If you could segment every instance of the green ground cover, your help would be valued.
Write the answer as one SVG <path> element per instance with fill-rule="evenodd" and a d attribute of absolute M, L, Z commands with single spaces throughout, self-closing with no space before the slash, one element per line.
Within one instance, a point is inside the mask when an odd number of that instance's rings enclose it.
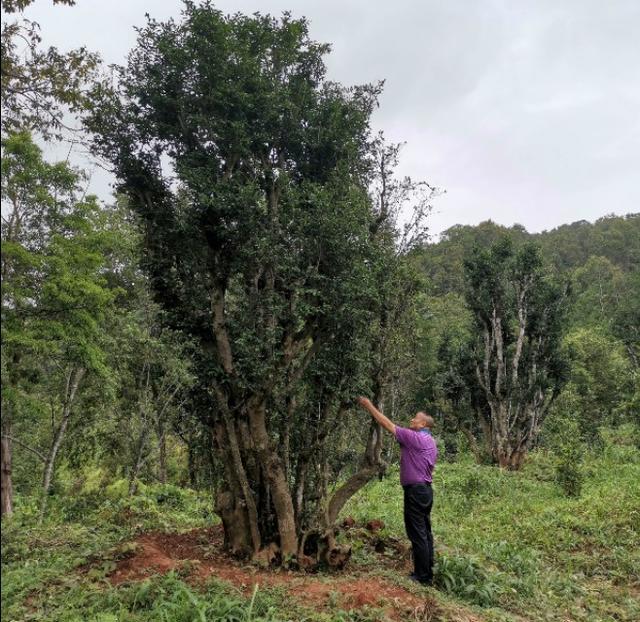
<path fill-rule="evenodd" d="M 580 497 L 568 499 L 557 482 L 554 456 L 542 451 L 532 454 L 522 473 L 510 473 L 462 459 L 452 464 L 443 460 L 437 470 L 433 519 L 437 550 L 437 591 L 432 592 L 441 603 L 469 608 L 482 620 L 520 620 L 631 621 L 640 619 L 640 450 L 631 443 L 611 444 L 588 453 L 583 465 L 584 485 Z M 132 500 L 125 496 L 125 481 L 103 485 L 101 472 L 88 472 L 82 479 L 67 483 L 52 500 L 50 516 L 42 526 L 36 526 L 37 499 L 16 497 L 17 514 L 2 526 L 2 621 L 110 622 L 177 621 L 260 621 L 313 620 L 353 622 L 382 619 L 382 614 L 373 610 L 309 612 L 288 598 L 284 589 L 260 589 L 249 599 L 232 586 L 212 579 L 199 590 L 189 586 L 178 572 L 135 584 L 111 587 L 105 580 L 132 537 L 147 530 L 181 531 L 213 524 L 215 520 L 208 495 L 169 486 L 143 486 Z M 401 494 L 395 470 L 383 481 L 370 483 L 344 510 L 359 522 L 375 518 L 384 520 L 383 536 L 404 537 Z M 370 549 L 355 542 L 352 568 L 375 566 Z M 406 585 L 401 574 L 380 568 L 380 574 Z M 80 575 L 75 569 L 92 561 L 92 572 Z"/>
<path fill-rule="evenodd" d="M 514 473 L 468 462 L 442 463 L 437 469 L 433 518 L 437 555 L 437 574 L 440 588 L 463 599 L 483 606 L 486 619 L 507 620 L 519 615 L 529 620 L 640 620 L 640 453 L 635 446 L 607 446 L 603 451 L 588 453 L 582 468 L 586 483 L 579 498 L 567 498 L 557 483 L 553 456 L 544 452 L 533 453 L 522 472 Z M 374 483 L 345 510 L 359 520 L 370 517 L 374 507 L 389 534 L 397 536 L 403 532 L 401 499 L 396 478 L 392 475 L 383 481 Z"/>

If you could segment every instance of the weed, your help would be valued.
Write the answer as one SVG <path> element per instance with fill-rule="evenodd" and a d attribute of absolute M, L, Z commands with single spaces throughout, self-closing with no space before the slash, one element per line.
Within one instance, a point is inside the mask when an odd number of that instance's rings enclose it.
<path fill-rule="evenodd" d="M 491 578 L 489 574 L 480 564 L 477 560 L 460 555 L 449 555 L 439 554 L 434 569 L 434 579 L 437 586 L 464 599 L 484 607 L 494 605 L 501 589 Z"/>

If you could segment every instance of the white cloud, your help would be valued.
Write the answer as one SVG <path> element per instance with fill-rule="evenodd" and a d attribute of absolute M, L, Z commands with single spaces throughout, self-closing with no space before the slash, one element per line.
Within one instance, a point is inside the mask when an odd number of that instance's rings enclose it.
<path fill-rule="evenodd" d="M 226 0 L 216 3 L 224 11 L 281 13 L 285 9 L 310 18 L 313 38 L 334 44 L 327 62 L 331 78 L 351 85 L 386 78 L 386 88 L 373 121 L 394 141 L 407 141 L 401 172 L 446 188 L 448 193 L 439 200 L 431 225 L 436 233 L 456 223 L 475 223 L 488 218 L 507 224 L 518 222 L 535 231 L 578 219 L 594 219 L 608 212 L 623 213 L 639 210 L 640 130 L 640 48 L 636 31 L 640 22 L 640 2 L 633 0 L 527 0 L 476 0 L 371 2 L 349 0 L 302 1 Z M 176 0 L 113 0 L 108 3 L 80 0 L 75 7 L 50 7 L 48 2 L 38 1 L 27 13 L 42 23 L 45 42 L 66 48 L 84 45 L 101 53 L 106 62 L 122 62 L 135 40 L 134 25 L 143 25 L 145 11 L 160 20 L 179 16 L 181 3 Z M 106 193 L 107 178 L 96 172 L 93 186 L 102 194 Z"/>

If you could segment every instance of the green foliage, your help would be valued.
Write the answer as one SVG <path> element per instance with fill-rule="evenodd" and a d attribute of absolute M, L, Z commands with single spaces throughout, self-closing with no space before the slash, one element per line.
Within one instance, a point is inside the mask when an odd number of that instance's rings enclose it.
<path fill-rule="evenodd" d="M 637 265 L 634 270 L 625 275 L 617 301 L 612 322 L 612 331 L 624 345 L 636 372 L 635 387 L 637 392 L 640 385 L 637 375 L 640 369 L 640 269 Z M 636 414 L 640 412 L 640 408 L 635 408 Z"/>
<path fill-rule="evenodd" d="M 395 243 L 401 235 L 387 205 L 376 212 L 369 192 L 380 140 L 371 136 L 370 119 L 382 86 L 368 85 L 349 88 L 326 80 L 324 58 L 329 46 L 311 40 L 307 20 L 263 15 L 224 15 L 207 2 L 198 5 L 188 2 L 179 21 L 147 21 L 125 67 L 116 68 L 118 89 L 96 89 L 96 108 L 88 122 L 97 150 L 112 162 L 130 207 L 140 217 L 144 231 L 143 263 L 166 324 L 193 340 L 196 385 L 189 398 L 199 419 L 215 430 L 216 475 L 225 489 L 249 472 L 264 544 L 274 538 L 276 526 L 292 525 L 293 518 L 275 521 L 274 511 L 292 512 L 295 483 L 282 473 L 298 473 L 304 479 L 302 522 L 313 522 L 321 512 L 315 490 L 323 485 L 324 468 L 310 468 L 321 459 L 334 478 L 344 465 L 342 447 L 354 445 L 345 431 L 363 427 L 342 416 L 357 394 L 375 383 L 375 372 L 402 375 L 391 355 L 375 349 L 399 325 L 390 342 L 402 344 L 389 350 L 407 352 L 410 333 L 404 324 L 418 278 L 398 256 Z M 243 426 L 250 418 L 253 436 L 269 437 L 269 443 L 245 443 Z M 250 513 L 253 502 L 239 483 L 231 492 Z M 396 186 L 401 207 L 416 185 L 405 181 Z M 167 183 L 160 158 L 168 158 L 175 173 L 175 183 Z M 243 444 L 241 465 L 231 456 L 238 438 Z M 275 491 L 288 499 L 274 505 Z M 429 192 L 420 205 L 426 211 Z M 268 481 L 269 491 L 257 481 Z"/>
<path fill-rule="evenodd" d="M 90 520 L 101 521 L 121 527 L 137 530 L 162 528 L 167 530 L 173 525 L 179 525 L 183 528 L 200 526 L 216 520 L 210 499 L 205 495 L 168 484 L 138 485 L 136 495 L 129 495 L 129 481 L 121 479 L 110 483 L 98 493 L 75 494 L 71 501 L 61 503 L 64 513 L 64 520 L 74 521 L 89 517 Z"/>
<path fill-rule="evenodd" d="M 3 139 L 2 178 L 2 197 L 11 203 L 12 210 L 3 229 L 3 276 L 2 287 L 3 321 L 3 345 L 11 350 L 2 355 L 6 358 L 31 354 L 53 359 L 61 366 L 76 364 L 101 374 L 106 375 L 101 339 L 101 320 L 114 299 L 114 293 L 108 286 L 103 274 L 106 255 L 115 243 L 106 229 L 106 218 L 94 197 L 84 197 L 80 174 L 63 163 L 51 165 L 43 161 L 41 151 L 26 132 Z"/>
<path fill-rule="evenodd" d="M 98 55 L 90 52 L 84 47 L 62 53 L 55 46 L 44 49 L 40 46 L 41 41 L 39 24 L 23 18 L 14 20 L 5 19 L 5 14 L 22 13 L 34 0 L 2 0 L 3 22 L 2 26 L 1 63 L 2 137 L 14 131 L 28 128 L 47 138 L 60 138 L 66 127 L 62 119 L 68 111 L 79 113 L 90 104 L 86 96 L 86 86 L 95 76 L 99 61 Z M 53 0 L 54 4 L 74 5 L 74 0 Z"/>
<path fill-rule="evenodd" d="M 462 385 L 462 397 L 466 388 L 466 407 L 476 414 L 476 425 L 482 426 L 486 443 L 490 443 L 493 459 L 502 466 L 516 469 L 520 468 L 523 455 L 536 443 L 539 427 L 566 378 L 566 365 L 560 348 L 565 316 L 565 296 L 562 286 L 545 269 L 540 247 L 530 241 L 518 246 L 511 237 L 504 235 L 488 248 L 476 245 L 465 261 L 466 302 L 475 320 L 468 358 L 459 357 L 457 362 L 458 374 L 466 380 Z M 461 396 L 455 396 L 454 400 L 461 402 Z"/>
<path fill-rule="evenodd" d="M 559 485 L 567 496 L 576 498 L 580 496 L 582 490 L 584 479 L 584 473 L 581 467 L 583 458 L 584 450 L 579 440 L 577 426 L 566 426 L 566 429 L 573 431 L 573 435 L 568 437 L 564 435 L 556 441 L 557 449 L 557 453 L 556 478 Z"/>
<path fill-rule="evenodd" d="M 585 449 L 580 469 L 585 476 L 580 497 L 568 497 L 556 482 L 557 451 L 534 450 L 520 472 L 514 473 L 463 461 L 439 464 L 435 474 L 433 523 L 440 586 L 469 602 L 488 604 L 493 615 L 519 615 L 535 621 L 553 619 L 559 611 L 570 608 L 574 619 L 588 621 L 607 618 L 607 611 L 617 611 L 622 620 L 632 620 L 639 611 L 630 594 L 631 586 L 638 578 L 640 539 L 637 520 L 640 474 L 637 429 L 631 425 L 616 429 L 601 429 L 605 450 L 592 443 Z M 382 517 L 388 535 L 405 538 L 402 511 L 402 492 L 397 482 L 397 472 L 392 471 L 384 481 L 371 484 L 344 509 L 359 522 Z M 481 590 L 489 585 L 488 594 Z"/>
<path fill-rule="evenodd" d="M 109 228 L 111 213 L 99 207 L 96 197 L 86 196 L 82 174 L 63 163 L 49 164 L 43 160 L 42 152 L 26 131 L 2 137 L 2 200 L 10 207 L 3 216 L 2 291 L 2 434 L 18 439 L 14 442 L 41 461 L 44 511 L 59 450 L 69 427 L 89 422 L 96 410 L 85 401 L 81 416 L 76 415 L 84 398 L 107 397 L 113 388 L 111 371 L 106 362 L 104 325 L 107 315 L 113 308 L 117 294 L 105 275 L 108 259 L 118 247 L 119 241 Z"/>
<path fill-rule="evenodd" d="M 544 436 L 546 446 L 552 449 L 555 460 L 555 479 L 567 497 L 577 498 L 581 495 L 585 474 L 582 465 L 585 452 L 584 438 L 588 439 L 595 447 L 594 439 L 597 435 L 597 429 L 592 421 L 591 427 L 583 430 L 581 427 L 583 419 L 577 415 L 577 410 L 571 408 L 567 410 L 558 409 L 547 423 Z"/>
<path fill-rule="evenodd" d="M 280 619 L 276 606 L 260 593 L 257 585 L 249 602 L 230 593 L 221 584 L 211 583 L 204 594 L 200 594 L 178 579 L 175 575 L 169 574 L 161 579 L 143 582 L 123 595 L 124 608 L 133 614 L 132 620 L 159 620 L 175 622 L 188 622 L 195 620 L 205 622 L 215 620 L 223 622 L 276 622 Z"/>
<path fill-rule="evenodd" d="M 566 273 L 582 266 L 593 256 L 606 259 L 612 265 L 627 273 L 637 267 L 640 260 L 640 213 L 623 216 L 605 216 L 592 223 L 583 220 L 561 226 L 555 229 L 536 234 L 530 234 L 521 226 L 516 224 L 509 228 L 498 225 L 491 221 L 485 221 L 476 226 L 456 225 L 442 233 L 437 243 L 425 246 L 418 255 L 437 295 L 453 291 L 462 292 L 464 287 L 464 257 L 469 254 L 474 245 L 488 247 L 506 233 L 519 243 L 533 240 L 543 248 L 543 257 L 561 273 Z"/>
<path fill-rule="evenodd" d="M 544 247 L 545 253 L 561 271 L 574 269 L 585 264 L 591 256 L 604 257 L 625 272 L 629 272 L 638 267 L 640 259 L 640 214 L 635 213 L 621 217 L 612 215 L 605 216 L 592 223 L 583 220 L 561 226 L 553 230 L 536 236 Z"/>
<path fill-rule="evenodd" d="M 558 488 L 554 478 L 555 454 L 535 451 L 521 472 L 511 473 L 466 462 L 440 464 L 437 469 L 433 520 L 437 553 L 436 579 L 442 596 L 483 607 L 488 617 L 517 615 L 541 622 L 570 607 L 577 621 L 603 619 L 614 609 L 621 620 L 632 620 L 636 610 L 627 588 L 638 579 L 640 536 L 636 519 L 640 460 L 637 428 L 602 429 L 604 451 L 597 448 L 584 454 L 584 468 L 599 475 L 585 480 L 581 498 L 567 498 Z M 280 593 L 258 590 L 253 603 L 223 584 L 214 582 L 201 589 L 190 588 L 175 574 L 112 589 L 102 581 L 116 560 L 133 552 L 125 545 L 138 530 L 177 530 L 211 524 L 210 497 L 172 487 L 141 487 L 137 496 L 128 498 L 127 481 L 111 483 L 101 470 L 86 470 L 80 485 L 71 478 L 63 486 L 76 487 L 78 496 L 92 496 L 96 490 L 110 490 L 108 497 L 78 517 L 80 522 L 61 522 L 75 500 L 69 493 L 53 502 L 52 513 L 44 527 L 36 527 L 37 503 L 31 513 L 29 499 L 18 499 L 18 512 L 11 520 L 3 520 L 2 541 L 3 616 L 8 620 L 23 620 L 26 597 L 34 620 L 91 620 L 103 615 L 138 622 L 162 619 L 162 611 L 171 612 L 169 619 L 198 619 L 201 610 L 211 621 L 233 613 L 237 619 L 300 620 L 331 622 L 380 619 L 375 611 L 315 613 L 298 609 Z M 401 492 L 395 469 L 385 480 L 368 485 L 344 511 L 359 521 L 382 517 L 387 535 L 404 539 Z M 75 575 L 74 568 L 93 560 L 95 573 L 89 577 Z"/>
<path fill-rule="evenodd" d="M 438 413 L 446 458 L 459 461 L 439 467 L 434 520 L 438 546 L 437 583 L 450 597 L 531 619 L 639 619 L 627 588 L 639 580 L 638 489 L 640 458 L 640 215 L 577 222 L 537 235 L 491 223 L 450 228 L 437 244 L 422 246 L 425 231 L 415 221 L 402 228 L 394 217 L 416 196 L 419 221 L 428 211 L 433 188 L 392 177 L 398 149 L 371 138 L 369 123 L 381 86 L 343 87 L 325 80 L 326 45 L 311 41 L 306 20 L 222 14 L 209 3 L 186 3 L 182 22 L 148 22 L 126 68 L 119 69 L 119 92 L 97 84 L 89 101 L 82 89 L 95 75 L 99 57 L 86 51 L 41 50 L 37 23 L 4 20 L 2 44 L 2 197 L 3 203 L 2 254 L 2 428 L 13 442 L 16 516 L 2 520 L 3 617 L 12 620 L 249 620 L 271 622 L 281 619 L 282 596 L 257 590 L 249 600 L 218 582 L 199 592 L 174 575 L 115 590 L 103 584 L 118 557 L 129 553 L 121 541 L 142 530 L 198 527 L 216 521 L 209 496 L 174 485 L 187 479 L 206 488 L 221 478 L 226 456 L 211 459 L 211 428 L 216 418 L 212 387 L 218 386 L 241 421 L 249 398 L 266 395 L 273 445 L 287 448 L 289 473 L 321 456 L 329 470 L 307 475 L 308 490 L 351 470 L 359 454 L 352 419 L 343 415 L 353 393 L 382 381 L 392 386 L 394 414 L 416 403 Z M 557 348 L 561 332 L 570 370 L 543 429 L 543 448 L 532 454 L 519 475 L 473 464 L 463 452 L 468 445 L 480 462 L 490 454 L 475 442 L 489 401 L 475 381 L 483 330 L 498 316 L 506 355 L 514 354 L 518 321 L 516 299 L 533 282 L 520 374 L 534 362 L 538 376 L 522 387 L 503 383 L 516 401 L 535 389 L 555 398 L 565 373 Z M 61 136 L 65 111 L 82 113 L 89 105 L 98 147 L 114 160 L 125 194 L 111 210 L 85 194 L 86 176 L 64 163 L 48 163 L 25 127 L 47 139 Z M 394 481 L 369 485 L 347 510 L 361 519 L 372 515 L 385 521 L 384 535 L 403 535 L 401 501 Z M 41 462 L 57 463 L 44 524 L 37 526 Z M 234 359 L 229 367 L 211 326 L 222 320 Z M 376 620 L 379 611 L 342 612 L 335 608 L 331 621 Z M 67 390 L 74 371 L 87 371 L 72 409 Z M 572 281 L 572 297 L 562 298 L 548 267 Z M 21 13 L 32 0 L 2 0 L 4 13 Z M 151 301 L 138 265 L 141 256 L 159 307 Z M 177 183 L 162 175 L 161 155 L 171 160 Z M 74 571 L 89 560 L 98 562 L 84 580 Z M 376 186 L 379 165 L 390 174 L 383 188 Z M 47 453 L 61 429 L 60 457 Z M 216 317 L 211 304 L 222 291 L 222 314 Z M 142 218 L 141 232 L 128 210 Z"/>
<path fill-rule="evenodd" d="M 267 589 L 256 586 L 247 598 L 236 588 L 214 579 L 196 588 L 180 578 L 190 569 L 184 565 L 177 572 L 114 588 L 105 581 L 106 575 L 113 571 L 118 561 L 135 553 L 137 547 L 129 541 L 139 528 L 176 530 L 211 524 L 210 514 L 203 520 L 200 513 L 205 504 L 210 506 L 210 499 L 175 487 L 150 487 L 133 499 L 127 498 L 125 485 L 119 508 L 109 500 L 82 516 L 80 522 L 49 522 L 41 527 L 34 524 L 36 516 L 30 517 L 21 510 L 29 505 L 25 499 L 18 504 L 19 511 L 10 519 L 3 520 L 2 541 L 2 585 L 3 619 L 60 622 L 111 620 L 134 622 L 178 621 L 281 622 L 294 619 L 300 622 L 373 622 L 380 619 L 380 613 L 372 611 L 342 611 L 338 606 L 326 613 L 309 610 L 287 599 L 285 590 Z M 118 517 L 134 508 L 144 509 L 143 524 L 117 525 Z M 91 569 L 81 571 L 88 562 Z M 149 513 L 150 507 L 161 511 Z"/>
<path fill-rule="evenodd" d="M 506 234 L 510 234 L 519 241 L 527 239 L 529 235 L 520 227 L 514 226 L 511 230 L 490 221 L 486 221 L 475 227 L 466 225 L 456 225 L 443 232 L 440 236 L 438 243 L 425 246 L 416 256 L 416 260 L 420 262 L 431 283 L 431 293 L 440 296 L 453 292 L 462 294 L 465 290 L 464 261 L 475 246 L 488 247 Z"/>
<path fill-rule="evenodd" d="M 434 583 L 445 591 L 482 606 L 490 606 L 496 603 L 500 588 L 491 578 L 478 561 L 461 555 L 452 555 L 442 554 L 437 557 L 437 562 L 434 567 Z"/>
<path fill-rule="evenodd" d="M 589 325 L 609 328 L 619 302 L 625 276 L 621 269 L 606 258 L 597 256 L 590 256 L 584 264 L 576 268 L 573 273 L 573 289 L 574 301 L 571 312 L 573 317 L 569 320 L 574 324 Z"/>
<path fill-rule="evenodd" d="M 97 581 L 84 586 L 78 581 L 64 581 L 65 595 L 54 602 L 46 604 L 37 596 L 33 599 L 29 620 L 65 622 L 78 622 L 88 620 L 96 622 L 118 621 L 137 622 L 284 622 L 285 618 L 280 615 L 279 602 L 269 594 L 256 589 L 249 601 L 221 583 L 210 582 L 203 591 L 196 591 L 175 574 L 171 573 L 162 577 L 147 580 L 132 586 L 118 589 L 100 587 Z M 12 614 L 15 609 L 10 609 L 8 615 Z"/>
<path fill-rule="evenodd" d="M 607 458 L 625 463 L 637 463 L 639 458 L 637 450 L 640 449 L 640 426 L 632 423 L 622 425 L 617 428 L 601 428 L 599 432 L 603 443 L 603 453 Z"/>
<path fill-rule="evenodd" d="M 571 412 L 577 417 L 580 433 L 604 425 L 614 425 L 623 422 L 627 414 L 621 406 L 621 399 L 629 390 L 632 380 L 632 370 L 630 362 L 622 345 L 619 341 L 601 329 L 584 327 L 576 329 L 566 336 L 564 344 L 571 363 L 569 381 L 553 410 Z"/>
<path fill-rule="evenodd" d="M 581 452 L 574 447 L 565 447 L 560 455 L 557 467 L 557 481 L 567 496 L 572 497 L 579 497 L 581 493 L 584 477 L 580 467 Z"/>
<path fill-rule="evenodd" d="M 640 410 L 640 382 L 638 378 L 640 307 L 640 255 L 639 214 L 630 214 L 624 217 L 606 216 L 593 224 L 583 221 L 538 234 L 530 234 L 517 225 L 509 229 L 487 222 L 475 226 L 455 226 L 440 236 L 440 240 L 413 253 L 412 259 L 422 267 L 430 282 L 430 297 L 425 302 L 426 308 L 440 305 L 445 298 L 460 297 L 465 291 L 464 260 L 475 246 L 489 255 L 491 246 L 505 236 L 511 237 L 517 249 L 527 242 L 535 242 L 541 249 L 542 272 L 548 272 L 550 267 L 572 284 L 571 294 L 562 301 L 563 318 L 559 326 L 567 335 L 563 342 L 563 349 L 568 363 L 567 382 L 551 412 L 572 410 L 579 418 L 581 435 L 591 426 L 617 425 L 626 421 L 636 421 Z M 423 380 L 417 396 L 417 403 L 428 401 L 441 415 L 449 437 L 444 439 L 448 448 L 458 445 L 456 435 L 448 432 L 460 428 L 470 438 L 469 433 L 478 438 L 485 436 L 477 424 L 478 394 L 470 389 L 475 383 L 472 361 L 459 340 L 461 319 L 469 311 L 464 304 L 464 311 L 458 312 L 452 307 L 440 320 L 437 313 L 426 318 L 424 335 L 419 335 L 421 347 L 419 354 Z M 503 288 L 490 283 L 491 270 L 481 270 L 477 273 L 488 281 L 471 296 L 470 308 L 504 292 Z M 482 443 L 473 449 L 479 462 L 485 460 L 486 450 Z M 515 323 L 509 322 L 505 328 L 511 329 Z"/>

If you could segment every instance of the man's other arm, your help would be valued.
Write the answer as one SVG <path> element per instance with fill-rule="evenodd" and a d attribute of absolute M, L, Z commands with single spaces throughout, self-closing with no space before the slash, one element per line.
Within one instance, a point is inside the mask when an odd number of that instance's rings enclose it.
<path fill-rule="evenodd" d="M 359 397 L 358 400 L 359 405 L 369 412 L 374 419 L 385 429 L 395 436 L 396 427 L 394 423 L 375 407 L 369 399 L 364 397 Z"/>

